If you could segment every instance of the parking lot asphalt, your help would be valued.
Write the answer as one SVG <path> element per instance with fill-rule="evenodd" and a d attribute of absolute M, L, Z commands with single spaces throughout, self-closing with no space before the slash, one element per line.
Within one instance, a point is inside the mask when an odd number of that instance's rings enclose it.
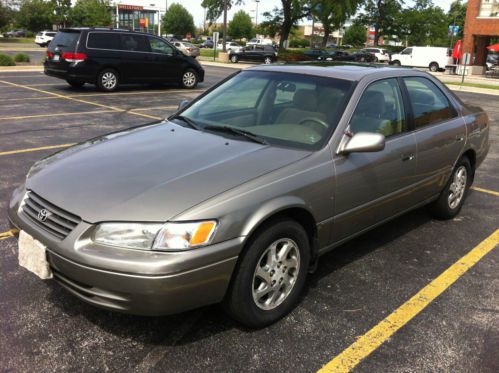
<path fill-rule="evenodd" d="M 11 191 L 23 181 L 28 170 L 35 161 L 70 144 L 106 133 L 162 118 L 173 112 L 180 100 L 192 98 L 235 70 L 206 66 L 206 81 L 193 91 L 169 87 L 129 86 L 111 94 L 96 92 L 92 86 L 74 90 L 62 81 L 31 72 L 0 73 L 0 268 L 0 371 L 123 371 L 228 372 L 251 371 L 313 372 L 326 365 L 327 371 L 338 371 L 355 365 L 355 371 L 426 372 L 499 372 L 499 255 L 497 235 L 490 237 L 499 227 L 499 97 L 467 93 L 457 94 L 465 101 L 486 108 L 491 119 L 491 151 L 477 173 L 474 185 L 459 216 L 450 221 L 433 220 L 424 208 L 400 217 L 344 245 L 321 258 L 318 270 L 311 276 L 299 306 L 283 320 L 263 330 L 247 330 L 227 317 L 216 305 L 177 315 L 151 318 L 124 315 L 98 309 L 79 301 L 52 281 L 42 281 L 17 265 L 17 241 L 8 234 L 6 210 Z M 409 300 L 422 289 L 427 290 L 418 300 L 419 312 Z M 473 253 L 472 259 L 455 264 L 468 253 Z M 442 294 L 433 299 L 426 294 L 438 291 Z M 368 346 L 360 346 L 351 344 L 366 341 Z M 337 365 L 327 365 L 336 357 Z"/>

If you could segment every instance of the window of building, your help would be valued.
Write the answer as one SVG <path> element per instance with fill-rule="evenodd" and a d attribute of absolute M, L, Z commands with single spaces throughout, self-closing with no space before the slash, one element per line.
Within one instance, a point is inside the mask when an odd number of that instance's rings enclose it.
<path fill-rule="evenodd" d="M 499 0 L 482 0 L 480 6 L 479 13 L 479 17 L 498 17 L 499 19 Z"/>

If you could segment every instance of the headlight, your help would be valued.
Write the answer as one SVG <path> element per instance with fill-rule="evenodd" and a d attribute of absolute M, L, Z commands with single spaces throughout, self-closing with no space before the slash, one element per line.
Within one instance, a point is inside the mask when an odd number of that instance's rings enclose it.
<path fill-rule="evenodd" d="M 127 248 L 149 250 L 161 250 L 170 251 L 183 250 L 206 245 L 210 243 L 214 235 L 217 225 L 217 221 L 201 221 L 197 222 L 156 224 L 124 223 L 104 223 L 99 225 L 94 232 L 93 237 L 93 241 L 102 244 Z"/>

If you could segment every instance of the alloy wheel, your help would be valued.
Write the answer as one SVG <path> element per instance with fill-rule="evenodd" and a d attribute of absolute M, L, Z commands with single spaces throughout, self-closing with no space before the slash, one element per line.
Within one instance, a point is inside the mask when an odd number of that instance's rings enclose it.
<path fill-rule="evenodd" d="M 272 63 L 272 59 L 270 57 L 266 57 L 264 61 L 265 64 L 270 64 Z"/>
<path fill-rule="evenodd" d="M 450 208 L 454 209 L 459 206 L 460 203 L 463 198 L 466 189 L 467 179 L 467 171 L 465 166 L 461 165 L 454 173 L 452 182 L 449 188 L 448 203 Z"/>
<path fill-rule="evenodd" d="M 253 277 L 252 292 L 254 303 L 261 309 L 266 310 L 271 310 L 277 307 L 285 301 L 291 292 L 297 280 L 300 268 L 300 252 L 296 243 L 292 239 L 286 238 L 282 238 L 272 243 L 264 252 L 261 256 L 258 262 Z"/>
<path fill-rule="evenodd" d="M 109 72 L 105 72 L 102 76 L 101 81 L 103 87 L 108 90 L 111 90 L 115 88 L 117 83 L 117 78 L 115 74 L 111 72 L 107 71 Z"/>
<path fill-rule="evenodd" d="M 183 83 L 185 87 L 192 87 L 195 85 L 196 81 L 196 77 L 194 73 L 190 71 L 186 71 L 188 72 L 185 72 L 182 79 L 183 79 Z"/>

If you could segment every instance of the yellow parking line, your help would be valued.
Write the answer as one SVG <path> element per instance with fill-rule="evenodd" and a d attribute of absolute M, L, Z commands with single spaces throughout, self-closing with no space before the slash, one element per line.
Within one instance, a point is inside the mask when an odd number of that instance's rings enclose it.
<path fill-rule="evenodd" d="M 75 97 L 67 96 L 52 92 L 43 90 L 37 88 L 9 82 L 1 80 L 0 79 L 0 83 L 2 83 L 17 87 L 23 88 L 37 92 L 73 101 L 91 105 L 107 109 L 110 109 L 119 112 L 125 112 L 130 114 L 149 118 L 150 119 L 154 119 L 159 120 L 163 118 L 140 113 L 138 113 L 131 111 L 126 111 L 120 108 L 101 104 L 76 98 Z"/>
<path fill-rule="evenodd" d="M 3 120 L 13 120 L 28 119 L 39 118 L 48 117 L 67 116 L 72 115 L 91 114 L 112 113 L 116 113 L 116 110 L 100 110 L 98 111 L 76 112 L 64 113 L 42 114 L 36 115 L 22 116 L 0 117 L 0 121 Z"/>
<path fill-rule="evenodd" d="M 33 148 L 29 148 L 17 150 L 8 151 L 0 152 L 0 156 L 16 154 L 23 153 L 39 151 L 46 150 L 64 148 L 70 147 L 71 146 L 76 144 L 72 143 L 70 144 L 64 144 L 49 146 L 39 147 Z"/>
<path fill-rule="evenodd" d="M 13 237 L 18 233 L 18 230 L 16 229 L 11 229 L 11 230 L 4 232 L 0 233 L 0 240 L 3 240 L 8 238 Z"/>
<path fill-rule="evenodd" d="M 499 228 L 497 230 L 468 253 L 451 266 L 434 280 L 378 324 L 359 338 L 352 344 L 323 367 L 318 373 L 346 372 L 350 371 L 400 329 L 424 309 L 488 253 L 494 249 L 499 243 Z"/>
<path fill-rule="evenodd" d="M 133 111 L 139 111 L 156 110 L 162 110 L 177 109 L 178 106 L 176 105 L 172 105 L 168 106 L 164 106 L 148 107 L 143 108 L 133 109 Z"/>
<path fill-rule="evenodd" d="M 472 186 L 471 189 L 481 192 L 489 194 L 496 196 L 499 196 L 499 192 L 498 192 L 491 190 L 478 187 Z"/>

